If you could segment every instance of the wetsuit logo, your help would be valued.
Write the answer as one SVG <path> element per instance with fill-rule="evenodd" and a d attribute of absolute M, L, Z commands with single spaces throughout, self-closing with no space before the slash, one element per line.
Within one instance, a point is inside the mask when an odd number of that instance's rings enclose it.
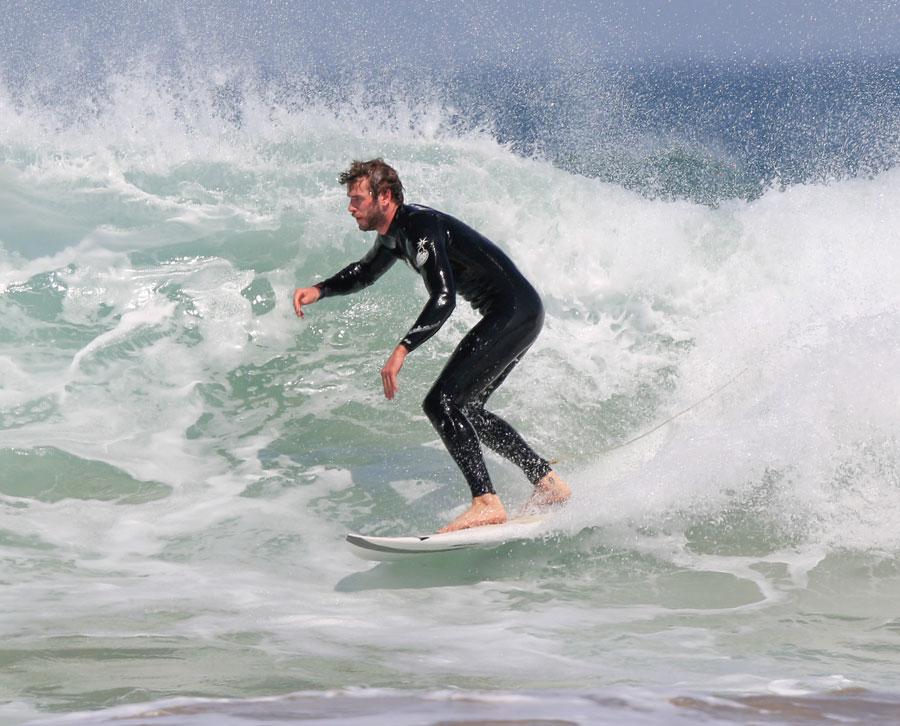
<path fill-rule="evenodd" d="M 422 267 L 428 259 L 429 253 L 426 247 L 428 240 L 427 238 L 422 238 L 418 240 L 418 250 L 415 259 L 415 267 L 418 269 Z"/>

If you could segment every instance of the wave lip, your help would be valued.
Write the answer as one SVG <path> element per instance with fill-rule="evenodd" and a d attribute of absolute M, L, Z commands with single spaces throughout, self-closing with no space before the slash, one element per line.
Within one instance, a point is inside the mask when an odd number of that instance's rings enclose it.
<path fill-rule="evenodd" d="M 370 156 L 392 142 L 413 139 L 449 141 L 485 136 L 523 157 L 547 160 L 566 171 L 630 188 L 652 199 L 686 199 L 714 207 L 731 199 L 758 199 L 768 189 L 878 175 L 900 162 L 900 94 L 896 85 L 897 58 L 832 58 L 821 62 L 621 64 L 605 65 L 540 64 L 517 66 L 492 65 L 383 78 L 317 70 L 307 66 L 271 70 L 245 60 L 201 58 L 185 65 L 167 64 L 150 52 L 50 91 L 34 81 L 0 80 L 0 147 L 11 164 L 40 167 L 59 176 L 152 175 L 186 164 L 222 165 L 235 177 L 246 171 L 273 174 L 300 160 L 319 161 L 329 131 L 350 132 L 343 139 L 349 149 L 361 141 Z"/>

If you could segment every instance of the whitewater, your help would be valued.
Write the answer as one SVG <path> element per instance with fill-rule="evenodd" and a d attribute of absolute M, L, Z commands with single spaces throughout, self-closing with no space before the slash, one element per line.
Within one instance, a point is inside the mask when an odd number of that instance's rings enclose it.
<path fill-rule="evenodd" d="M 546 111 L 536 99 L 515 124 L 465 114 L 466 85 L 453 103 L 398 87 L 376 101 L 362 87 L 256 83 L 226 69 L 175 76 L 149 60 L 104 76 L 98 90 L 57 103 L 27 82 L 0 86 L 0 439 L 0 720 L 6 723 L 381 723 L 410 724 L 518 718 L 529 723 L 793 723 L 795 719 L 897 720 L 900 618 L 900 379 L 896 374 L 900 335 L 900 181 L 894 124 L 840 169 L 812 157 L 789 179 L 774 173 L 762 180 L 732 146 L 672 142 L 636 123 L 621 154 L 619 132 L 592 146 L 593 126 L 569 125 L 550 137 L 522 120 Z M 477 553 L 447 553 L 413 564 L 364 564 L 342 545 L 346 531 L 395 534 L 434 530 L 465 505 L 466 487 L 421 410 L 421 399 L 476 314 L 465 306 L 403 368 L 397 401 L 383 400 L 379 368 L 426 301 L 418 276 L 398 266 L 365 292 L 316 304 L 301 321 L 290 308 L 293 288 L 322 279 L 365 253 L 372 239 L 355 228 L 336 178 L 352 159 L 382 156 L 399 169 L 410 200 L 446 210 L 500 243 L 539 290 L 548 312 L 542 336 L 491 401 L 572 483 L 575 498 L 536 539 Z M 511 509 L 528 499 L 528 483 L 506 461 L 488 458 L 496 486 Z"/>

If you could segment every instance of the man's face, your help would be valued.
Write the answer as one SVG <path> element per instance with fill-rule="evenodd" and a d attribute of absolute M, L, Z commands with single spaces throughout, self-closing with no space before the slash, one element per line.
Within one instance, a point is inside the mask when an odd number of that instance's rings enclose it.
<path fill-rule="evenodd" d="M 360 230 L 365 231 L 376 230 L 386 218 L 385 201 L 386 194 L 380 198 L 371 193 L 368 179 L 358 179 L 349 186 L 347 193 L 349 200 L 348 210 L 357 222 Z"/>

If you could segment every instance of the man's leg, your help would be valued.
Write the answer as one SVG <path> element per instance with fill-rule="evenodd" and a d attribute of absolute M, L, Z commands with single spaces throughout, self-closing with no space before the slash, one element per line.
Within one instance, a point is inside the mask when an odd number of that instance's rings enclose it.
<path fill-rule="evenodd" d="M 543 318 L 543 311 L 538 300 L 536 305 L 512 305 L 510 310 L 483 318 L 461 341 L 423 403 L 423 408 L 465 477 L 472 493 L 473 503 L 471 508 L 440 531 L 446 531 L 506 521 L 506 513 L 494 491 L 480 447 L 479 432 L 486 437 L 485 443 L 520 464 L 538 488 L 551 472 L 548 463 L 532 451 L 515 430 L 500 418 L 483 410 L 483 404 L 537 337 Z"/>
<path fill-rule="evenodd" d="M 466 405 L 463 410 L 478 435 L 481 442 L 503 457 L 520 467 L 530 482 L 535 485 L 552 470 L 548 461 L 537 454 L 511 425 L 499 416 L 485 409 L 486 400 L 502 383 L 521 358 L 525 351 L 522 351 L 503 372 L 480 393 L 476 400 Z"/>
<path fill-rule="evenodd" d="M 563 503 L 571 497 L 571 489 L 567 484 L 551 467 L 549 462 L 537 454 L 524 440 L 512 426 L 495 414 L 484 409 L 487 399 L 502 382 L 521 358 L 521 353 L 496 380 L 480 395 L 475 403 L 466 406 L 464 410 L 483 443 L 502 456 L 520 467 L 534 487 L 534 492 L 529 502 L 530 506 L 539 508 Z"/>
<path fill-rule="evenodd" d="M 507 518 L 506 512 L 494 489 L 483 457 L 477 432 L 463 410 L 467 400 L 504 370 L 503 361 L 490 354 L 498 322 L 485 318 L 463 338 L 423 402 L 423 409 L 466 479 L 472 495 L 472 505 L 467 511 L 439 531 L 448 531 L 505 522 Z"/>

